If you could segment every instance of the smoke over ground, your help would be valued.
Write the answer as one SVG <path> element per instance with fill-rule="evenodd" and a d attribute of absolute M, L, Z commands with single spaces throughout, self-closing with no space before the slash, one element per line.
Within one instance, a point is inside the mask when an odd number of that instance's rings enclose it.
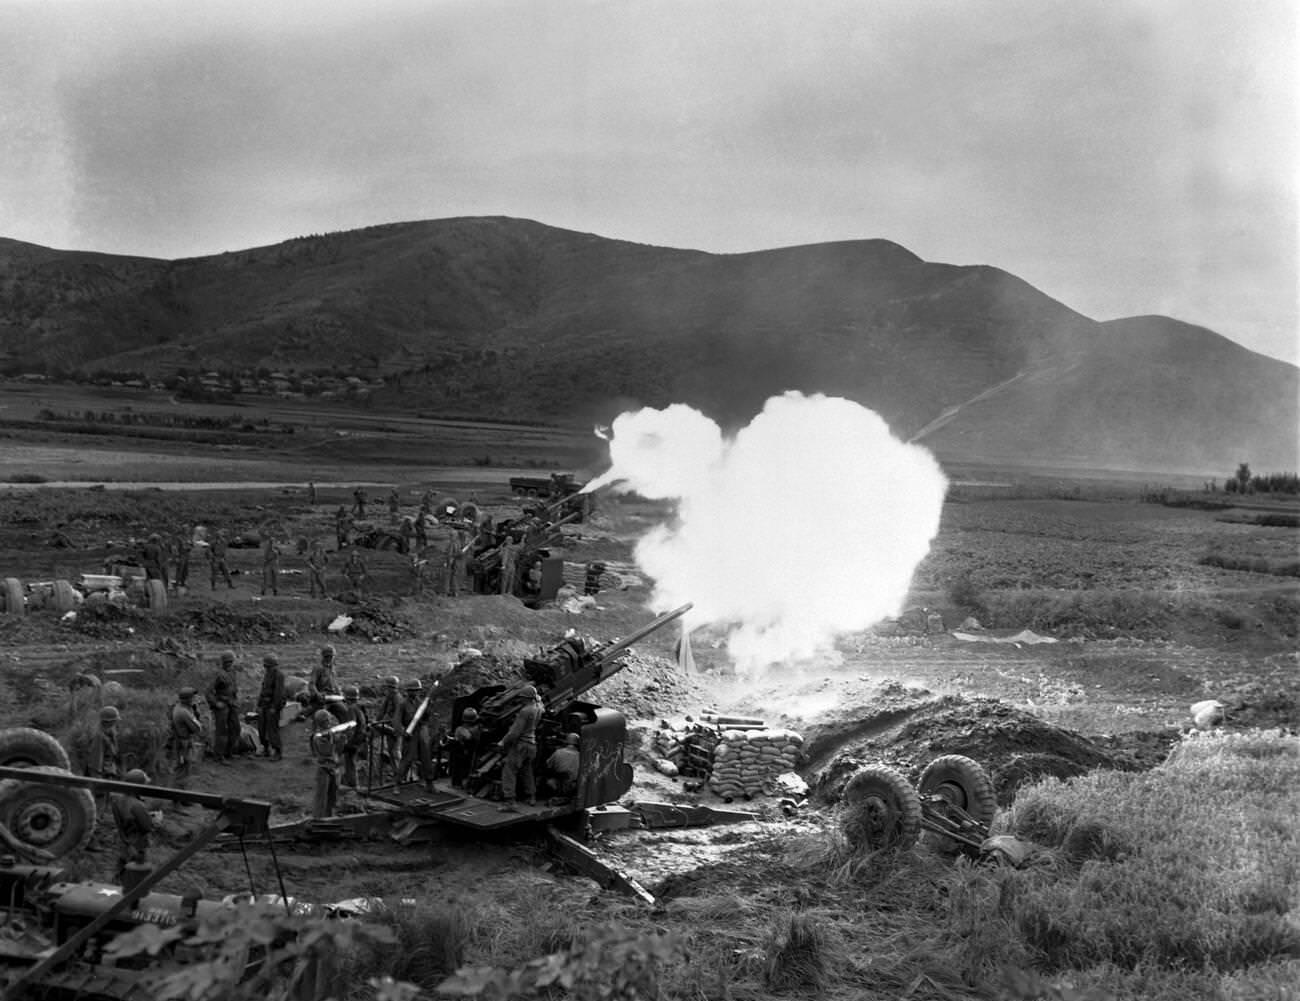
<path fill-rule="evenodd" d="M 655 582 L 655 608 L 694 602 L 689 625 L 716 624 L 728 629 L 727 649 L 739 672 L 752 674 L 769 665 L 794 663 L 828 651 L 838 634 L 860 630 L 900 611 L 915 569 L 937 533 L 947 481 L 930 452 L 897 440 L 877 413 L 845 399 L 791 392 L 771 399 L 749 425 L 728 439 L 714 421 L 685 404 L 621 414 L 613 423 L 610 444 L 611 469 L 587 486 L 633 490 L 646 498 L 676 500 L 676 517 L 639 540 L 634 554 L 639 565 Z"/>

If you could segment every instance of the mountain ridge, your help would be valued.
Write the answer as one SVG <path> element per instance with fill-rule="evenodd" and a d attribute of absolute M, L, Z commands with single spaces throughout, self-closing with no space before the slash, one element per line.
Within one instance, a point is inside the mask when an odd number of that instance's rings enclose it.
<path fill-rule="evenodd" d="M 769 396 L 791 389 L 847 396 L 879 411 L 897 432 L 944 453 L 1049 459 L 1066 454 L 1105 464 L 1221 470 L 1226 461 L 1295 468 L 1300 369 L 1249 350 L 1207 329 L 1156 315 L 1095 322 L 1002 268 L 929 262 L 889 239 L 850 240 L 723 254 L 622 241 L 495 215 L 393 223 L 176 261 L 51 249 L 0 238 L 0 347 L 10 369 L 138 371 L 156 377 L 184 369 L 318 371 L 326 368 L 389 379 L 373 404 L 487 416 L 603 419 L 628 406 L 689 402 L 730 427 L 747 421 Z"/>

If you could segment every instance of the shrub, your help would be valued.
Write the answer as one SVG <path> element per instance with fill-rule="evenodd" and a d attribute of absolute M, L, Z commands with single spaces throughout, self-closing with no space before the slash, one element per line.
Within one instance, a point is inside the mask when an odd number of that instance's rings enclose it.
<path fill-rule="evenodd" d="M 820 993 L 824 990 L 829 972 L 827 933 L 823 926 L 813 917 L 800 913 L 789 913 L 778 916 L 769 933 L 765 948 L 764 982 L 769 989 L 778 993 L 793 992 L 801 996 Z"/>

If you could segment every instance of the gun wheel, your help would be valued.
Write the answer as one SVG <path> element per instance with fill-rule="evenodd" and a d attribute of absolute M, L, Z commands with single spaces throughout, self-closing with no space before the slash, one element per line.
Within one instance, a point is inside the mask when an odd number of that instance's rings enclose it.
<path fill-rule="evenodd" d="M 44 785 L 36 781 L 8 779 L 0 781 L 0 823 L 22 845 L 45 851 L 55 858 L 83 849 L 89 842 L 95 828 L 96 812 L 94 800 L 89 790 L 61 785 Z M 36 772 L 68 774 L 65 770 L 41 766 L 30 770 Z"/>
<path fill-rule="evenodd" d="M 907 849 L 916 843 L 920 831 L 921 807 L 919 795 L 899 772 L 885 766 L 869 766 L 859 771 L 849 780 L 844 791 L 841 830 L 854 849 L 860 851 L 875 851 L 885 849 Z"/>
<path fill-rule="evenodd" d="M 992 821 L 996 811 L 996 796 L 991 778 L 980 764 L 963 755 L 945 755 L 930 762 L 922 772 L 918 785 L 921 794 L 933 794 L 965 812 L 978 823 L 986 826 Z"/>
<path fill-rule="evenodd" d="M 25 614 L 26 608 L 23 585 L 18 578 L 3 578 L 3 587 L 0 591 L 0 610 L 8 614 L 21 616 Z"/>
<path fill-rule="evenodd" d="M 65 749 L 52 735 L 33 728 L 21 727 L 0 730 L 0 767 L 21 767 L 48 766 L 65 770 L 70 769 L 69 757 Z"/>

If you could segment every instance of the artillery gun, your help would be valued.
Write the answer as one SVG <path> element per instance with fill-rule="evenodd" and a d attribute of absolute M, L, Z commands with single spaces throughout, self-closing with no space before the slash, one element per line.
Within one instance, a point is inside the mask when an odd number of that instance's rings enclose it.
<path fill-rule="evenodd" d="M 406 809 L 413 817 L 482 830 L 496 830 L 527 822 L 546 821 L 586 814 L 588 810 L 615 802 L 626 794 L 633 784 L 633 768 L 624 760 L 627 740 L 627 719 L 621 712 L 585 701 L 582 697 L 597 685 L 618 673 L 625 665 L 624 657 L 632 645 L 679 618 L 693 607 L 689 603 L 662 614 L 622 639 L 594 645 L 573 635 L 522 664 L 523 676 L 517 684 L 485 686 L 452 702 L 450 725 L 453 730 L 460 725 L 468 708 L 476 710 L 481 731 L 464 791 L 453 788 L 445 778 L 435 779 L 431 793 L 420 783 L 396 783 L 367 790 L 368 796 Z M 570 732 L 578 734 L 580 761 L 576 793 L 570 798 L 518 805 L 518 812 L 502 813 L 493 797 L 498 791 L 503 757 L 495 748 L 528 700 L 523 689 L 530 684 L 536 688 L 545 707 L 537 732 L 539 766 Z"/>

